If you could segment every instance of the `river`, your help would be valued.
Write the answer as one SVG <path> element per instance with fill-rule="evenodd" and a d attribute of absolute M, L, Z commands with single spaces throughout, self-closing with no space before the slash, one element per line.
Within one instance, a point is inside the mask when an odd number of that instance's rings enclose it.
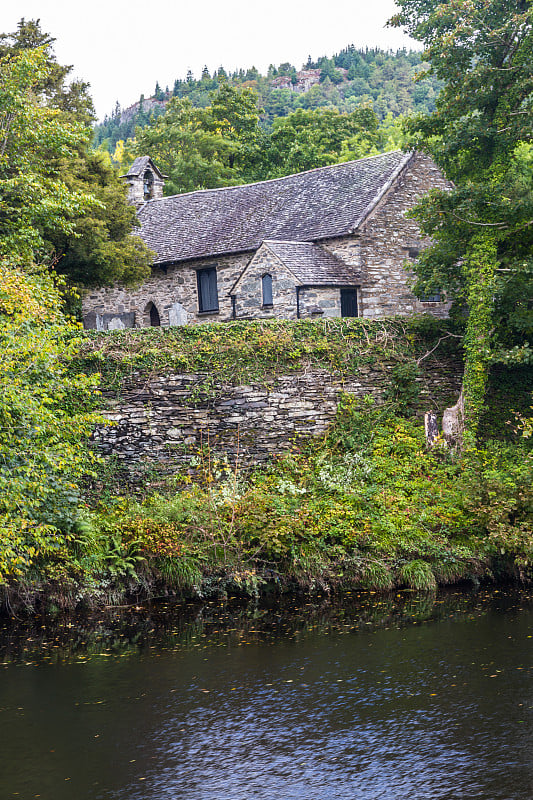
<path fill-rule="evenodd" d="M 388 595 L 353 592 L 331 601 L 326 597 L 257 605 L 234 601 L 178 606 L 152 604 L 98 614 L 35 619 L 33 623 L 6 619 L 0 626 L 0 725 L 1 759 L 0 796 L 3 800 L 283 800 L 461 800 L 530 800 L 533 796 L 533 593 L 501 589 L 447 592 L 427 597 L 404 591 Z"/>

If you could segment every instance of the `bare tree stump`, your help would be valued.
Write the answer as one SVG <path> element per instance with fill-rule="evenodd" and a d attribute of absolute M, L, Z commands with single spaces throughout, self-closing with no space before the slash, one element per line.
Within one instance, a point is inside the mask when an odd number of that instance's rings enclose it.
<path fill-rule="evenodd" d="M 433 411 L 427 411 L 424 416 L 425 427 L 426 445 L 428 448 L 432 447 L 435 441 L 439 436 L 439 430 L 437 420 L 437 414 Z"/>
<path fill-rule="evenodd" d="M 447 443 L 452 447 L 457 447 L 461 448 L 463 440 L 464 424 L 464 404 L 463 393 L 462 390 L 457 402 L 454 406 L 448 408 L 443 412 L 442 427 L 443 435 Z"/>

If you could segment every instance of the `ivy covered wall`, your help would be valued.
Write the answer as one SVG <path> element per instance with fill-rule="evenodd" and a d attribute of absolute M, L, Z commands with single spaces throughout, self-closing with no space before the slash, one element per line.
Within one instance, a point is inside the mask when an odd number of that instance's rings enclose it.
<path fill-rule="evenodd" d="M 224 458 L 241 466 L 259 463 L 297 445 L 297 438 L 322 435 L 334 417 L 342 394 L 373 395 L 378 402 L 392 402 L 409 414 L 422 414 L 430 408 L 439 411 L 455 400 L 460 390 L 462 366 L 456 338 L 450 336 L 439 321 L 424 317 L 373 322 L 361 319 L 308 321 L 261 321 L 176 328 L 88 334 L 80 366 L 86 371 L 101 372 L 102 406 L 110 425 L 99 426 L 94 435 L 95 446 L 106 456 L 113 456 L 131 473 L 142 474 L 147 468 L 167 471 L 195 463 L 197 458 Z"/>

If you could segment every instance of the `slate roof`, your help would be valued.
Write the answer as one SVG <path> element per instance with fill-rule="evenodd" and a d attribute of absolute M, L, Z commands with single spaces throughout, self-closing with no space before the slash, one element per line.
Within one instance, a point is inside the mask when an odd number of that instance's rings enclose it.
<path fill-rule="evenodd" d="M 137 177 L 142 174 L 149 167 L 158 175 L 162 178 L 169 177 L 162 174 L 152 161 L 149 156 L 143 156 L 135 159 L 126 174 L 120 177 Z"/>
<path fill-rule="evenodd" d="M 255 250 L 265 240 L 312 241 L 349 234 L 357 228 L 409 161 L 412 155 L 397 151 L 316 169 L 274 180 L 232 187 L 199 191 L 148 201 L 138 212 L 141 227 L 139 234 L 146 244 L 157 253 L 156 264 L 172 263 L 184 260 Z M 138 169 L 141 159 L 136 159 L 130 170 Z"/>
<path fill-rule="evenodd" d="M 282 261 L 293 274 L 302 286 L 337 285 L 352 285 L 360 278 L 360 274 L 351 269 L 340 259 L 319 245 L 305 242 L 283 241 L 276 241 L 268 240 L 263 243 Z"/>

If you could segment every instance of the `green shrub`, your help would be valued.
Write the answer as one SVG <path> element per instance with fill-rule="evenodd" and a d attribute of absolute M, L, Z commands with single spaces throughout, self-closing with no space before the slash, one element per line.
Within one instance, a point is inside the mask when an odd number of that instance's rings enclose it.
<path fill-rule="evenodd" d="M 435 576 L 431 567 L 428 563 L 419 559 L 415 559 L 402 566 L 399 571 L 399 578 L 409 587 L 418 590 L 432 591 L 436 589 L 436 583 Z"/>

